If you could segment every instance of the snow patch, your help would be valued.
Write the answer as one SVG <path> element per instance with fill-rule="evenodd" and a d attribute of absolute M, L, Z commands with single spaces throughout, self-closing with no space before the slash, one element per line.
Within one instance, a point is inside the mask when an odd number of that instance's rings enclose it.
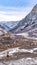
<path fill-rule="evenodd" d="M 19 33 L 15 35 L 21 35 L 25 37 L 28 37 L 28 33 L 27 32 L 25 33 Z"/>

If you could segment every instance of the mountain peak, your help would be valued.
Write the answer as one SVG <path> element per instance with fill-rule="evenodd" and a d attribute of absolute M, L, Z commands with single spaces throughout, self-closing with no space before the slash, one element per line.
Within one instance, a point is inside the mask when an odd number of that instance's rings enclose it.
<path fill-rule="evenodd" d="M 37 4 L 33 7 L 32 11 L 33 13 L 37 13 Z"/>

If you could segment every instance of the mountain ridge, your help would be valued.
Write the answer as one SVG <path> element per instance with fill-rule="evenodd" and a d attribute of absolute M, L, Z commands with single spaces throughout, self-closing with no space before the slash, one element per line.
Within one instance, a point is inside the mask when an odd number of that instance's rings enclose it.
<path fill-rule="evenodd" d="M 17 22 L 15 21 L 15 22 L 0 23 L 0 28 L 3 28 L 3 30 L 6 30 L 7 32 L 11 32 L 15 34 L 17 33 L 18 34 L 18 33 L 26 33 L 27 32 L 29 34 L 29 36 L 33 36 L 33 37 L 36 36 L 37 37 L 36 35 L 34 35 L 34 34 L 37 34 L 37 4 L 33 8 L 30 13 L 26 17 L 21 20 Z M 33 35 L 32 35 L 33 34 Z"/>

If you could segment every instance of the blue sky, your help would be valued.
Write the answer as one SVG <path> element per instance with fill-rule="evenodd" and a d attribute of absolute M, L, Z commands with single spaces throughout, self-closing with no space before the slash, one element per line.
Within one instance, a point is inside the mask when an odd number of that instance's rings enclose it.
<path fill-rule="evenodd" d="M 36 4 L 37 2 L 37 0 L 0 0 L 0 6 L 5 6 L 16 7 L 23 7 L 32 6 Z"/>
<path fill-rule="evenodd" d="M 12 21 L 16 20 L 20 20 L 26 16 L 31 10 L 33 7 L 33 6 L 37 4 L 37 0 L 0 0 L 0 21 L 8 21 L 12 20 L 10 21 L 14 20 Z"/>

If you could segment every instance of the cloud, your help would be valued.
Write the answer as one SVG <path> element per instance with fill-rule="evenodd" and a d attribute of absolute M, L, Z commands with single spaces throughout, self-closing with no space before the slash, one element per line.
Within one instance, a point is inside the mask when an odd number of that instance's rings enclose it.
<path fill-rule="evenodd" d="M 7 10 L 0 10 L 0 21 L 18 21 L 25 17 L 31 10 L 32 9 L 28 7 L 26 8 L 16 8 L 12 7 L 14 8 L 10 7 L 12 8 L 8 7 L 6 9 Z M 5 9 L 5 6 L 4 8 Z"/>
<path fill-rule="evenodd" d="M 18 15 L 16 12 L 12 12 L 12 15 L 11 12 L 7 13 L 8 12 L 4 13 L 6 12 L 1 12 L 0 15 L 0 21 L 14 21 L 21 20 L 24 16 L 25 18 L 26 13 L 22 12 L 18 12 Z M 23 15 L 23 13 L 24 13 L 24 14 Z"/>

